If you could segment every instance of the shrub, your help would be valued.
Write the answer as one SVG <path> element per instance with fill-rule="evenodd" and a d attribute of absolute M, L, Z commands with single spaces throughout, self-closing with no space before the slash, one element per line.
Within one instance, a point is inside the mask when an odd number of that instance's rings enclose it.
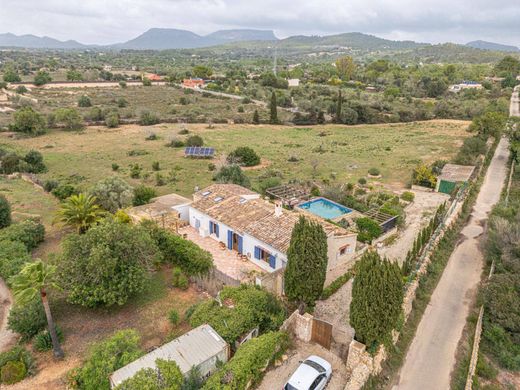
<path fill-rule="evenodd" d="M 44 133 L 46 129 L 46 122 L 44 116 L 37 112 L 31 107 L 23 107 L 15 112 L 13 116 L 13 123 L 8 126 L 11 131 L 20 132 L 31 135 L 38 135 Z"/>
<path fill-rule="evenodd" d="M 116 176 L 112 176 L 98 182 L 91 190 L 91 195 L 95 196 L 99 205 L 100 205 L 106 210 L 113 213 L 117 211 L 118 209 L 127 207 L 131 205 L 133 197 L 133 188 L 126 182 L 122 179 Z"/>
<path fill-rule="evenodd" d="M 366 178 L 362 178 L 364 177 L 358 179 L 358 183 L 361 185 L 366 185 L 367 181 Z"/>
<path fill-rule="evenodd" d="M 82 95 L 78 100 L 78 107 L 86 108 L 87 107 L 91 107 L 92 105 L 91 100 L 88 96 L 84 95 Z"/>
<path fill-rule="evenodd" d="M 111 164 L 112 171 L 118 171 L 119 169 L 119 165 L 116 163 L 112 163 L 112 166 Z"/>
<path fill-rule="evenodd" d="M 158 115 L 149 111 L 145 110 L 140 113 L 140 116 L 139 123 L 144 126 L 148 126 L 156 124 L 160 122 Z"/>
<path fill-rule="evenodd" d="M 213 259 L 210 253 L 202 249 L 196 244 L 177 235 L 171 233 L 166 230 L 161 228 L 156 224 L 144 221 L 143 225 L 150 233 L 162 254 L 163 260 L 166 262 L 179 267 L 188 275 L 206 275 L 213 266 Z"/>
<path fill-rule="evenodd" d="M 38 296 L 36 299 L 32 300 L 28 303 L 23 305 L 15 303 L 9 312 L 8 321 L 8 325 L 9 329 L 21 335 L 25 339 L 29 339 L 31 338 L 42 330 L 47 326 L 47 322 L 43 306 L 40 298 Z"/>
<path fill-rule="evenodd" d="M 0 195 L 0 229 L 7 227 L 11 224 L 12 220 L 11 219 L 11 207 L 7 199 L 4 195 Z"/>
<path fill-rule="evenodd" d="M 43 161 L 43 157 L 41 153 L 37 151 L 33 150 L 30 150 L 25 156 L 23 159 L 27 164 L 28 166 L 26 170 L 27 172 L 32 173 L 41 173 L 46 171 L 47 169 Z"/>
<path fill-rule="evenodd" d="M 221 306 L 214 300 L 204 301 L 197 306 L 190 317 L 190 325 L 194 327 L 207 323 L 211 325 L 218 333 L 225 340 L 232 345 L 238 340 L 240 336 L 256 327 L 263 333 L 268 331 L 277 330 L 285 319 L 285 312 L 283 307 L 279 300 L 272 294 L 257 286 L 251 285 L 242 285 L 238 287 L 231 287 L 227 286 L 222 289 L 220 296 L 222 301 L 228 301 L 232 302 L 233 308 L 226 305 Z"/>
<path fill-rule="evenodd" d="M 49 331 L 46 329 L 36 335 L 34 339 L 34 347 L 37 351 L 42 352 L 50 350 L 53 348 L 51 336 Z M 61 330 L 57 325 L 55 328 L 59 342 L 63 342 L 63 334 Z"/>
<path fill-rule="evenodd" d="M 377 222 L 370 218 L 366 217 L 356 219 L 356 224 L 358 231 L 358 235 L 357 239 L 362 242 L 371 243 L 373 239 L 377 238 L 382 234 L 383 230 Z"/>
<path fill-rule="evenodd" d="M 166 184 L 166 182 L 163 175 L 161 173 L 157 172 L 155 176 L 156 187 L 157 186 L 162 186 Z"/>
<path fill-rule="evenodd" d="M 249 188 L 251 184 L 249 179 L 241 169 L 239 165 L 231 165 L 229 166 L 224 166 L 214 175 L 213 180 L 220 183 L 228 183 L 237 184 L 247 188 Z"/>
<path fill-rule="evenodd" d="M 123 305 L 132 296 L 142 291 L 146 285 L 148 273 L 161 258 L 156 245 L 146 230 L 140 227 L 129 224 L 123 224 L 116 221 L 105 220 L 104 222 L 92 227 L 84 234 L 72 234 L 66 237 L 62 244 L 63 251 L 60 263 L 60 280 L 63 287 L 67 290 L 69 302 L 87 307 L 119 305 Z"/>
<path fill-rule="evenodd" d="M 73 185 L 69 184 L 59 184 L 58 186 L 51 190 L 51 193 L 57 198 L 61 200 L 64 200 L 70 197 L 70 196 L 78 194 L 80 192 Z"/>
<path fill-rule="evenodd" d="M 215 171 L 216 167 L 217 166 L 213 163 L 209 163 L 208 166 L 208 170 L 211 172 Z"/>
<path fill-rule="evenodd" d="M 375 168 L 370 168 L 368 171 L 369 175 L 374 176 L 379 176 L 380 174 L 380 173 L 379 169 Z"/>
<path fill-rule="evenodd" d="M 333 281 L 330 285 L 323 289 L 323 291 L 320 297 L 321 300 L 326 300 L 336 292 L 346 283 L 351 279 L 352 275 L 349 271 L 339 277 Z"/>
<path fill-rule="evenodd" d="M 401 194 L 401 199 L 408 202 L 412 202 L 414 200 L 415 196 L 416 195 L 412 192 L 410 191 L 406 191 Z"/>
<path fill-rule="evenodd" d="M 117 128 L 119 125 L 119 116 L 117 112 L 112 112 L 106 116 L 105 119 L 105 125 L 109 128 Z"/>
<path fill-rule="evenodd" d="M 132 330 L 123 330 L 117 332 L 112 336 L 105 340 L 94 345 L 91 349 L 88 357 L 83 366 L 75 370 L 70 373 L 71 385 L 79 389 L 90 390 L 110 390 L 109 376 L 116 370 L 126 365 L 140 357 L 143 353 L 139 347 L 139 337 L 136 331 Z"/>
<path fill-rule="evenodd" d="M 119 82 L 119 86 L 123 89 L 127 88 L 127 84 L 126 81 L 122 80 L 120 81 Z M 119 98 L 122 99 L 124 98 Z"/>
<path fill-rule="evenodd" d="M 21 362 L 24 367 L 26 372 L 24 376 L 32 372 L 33 368 L 33 360 L 29 352 L 20 346 L 16 346 L 11 349 L 7 351 L 0 354 L 0 368 L 2 368 L 10 362 Z M 7 385 L 6 377 L 0 369 L 0 383 L 6 383 Z M 7 377 L 11 377 L 8 374 Z"/>
<path fill-rule="evenodd" d="M 158 161 L 154 161 L 152 164 L 152 170 L 155 171 L 159 171 L 161 169 L 160 166 L 160 162 Z"/>
<path fill-rule="evenodd" d="M 189 280 L 179 267 L 174 267 L 172 273 L 172 284 L 173 286 L 184 290 L 188 288 L 189 286 Z"/>
<path fill-rule="evenodd" d="M 191 135 L 186 141 L 186 146 L 193 147 L 199 147 L 203 146 L 204 143 L 202 137 L 201 137 L 198 135 Z"/>
<path fill-rule="evenodd" d="M 150 79 L 146 77 L 143 77 L 142 82 L 143 86 L 144 86 L 148 87 L 152 85 L 152 83 Z"/>
<path fill-rule="evenodd" d="M 9 384 L 13 384 L 19 382 L 24 379 L 27 373 L 27 370 L 23 362 L 19 361 L 10 361 L 0 368 L 0 379 L 1 383 L 9 385 Z"/>
<path fill-rule="evenodd" d="M 52 79 L 50 75 L 47 71 L 43 71 L 41 70 L 37 72 L 34 78 L 34 84 L 37 86 L 41 86 L 48 83 L 52 81 Z"/>
<path fill-rule="evenodd" d="M 16 93 L 20 94 L 24 94 L 28 92 L 28 90 L 25 86 L 21 85 L 22 86 L 18 86 L 15 91 L 16 91 Z"/>
<path fill-rule="evenodd" d="M 86 116 L 86 119 L 93 121 L 103 121 L 105 118 L 105 114 L 101 108 L 99 107 L 92 107 L 89 112 Z"/>
<path fill-rule="evenodd" d="M 227 162 L 230 164 L 236 164 L 248 167 L 253 166 L 260 164 L 260 158 L 256 152 L 252 148 L 248 147 L 238 147 L 227 156 Z"/>
<path fill-rule="evenodd" d="M 138 206 L 150 203 L 151 199 L 157 196 L 155 189 L 148 187 L 144 185 L 140 185 L 134 188 L 133 205 L 134 206 Z"/>
<path fill-rule="evenodd" d="M 142 167 L 138 164 L 132 164 L 130 170 L 130 177 L 134 179 L 136 179 L 140 177 L 142 171 Z"/>
<path fill-rule="evenodd" d="M 28 252 L 26 247 L 21 241 L 14 241 L 2 240 L 0 243 L 0 276 L 9 283 L 9 280 L 12 276 L 17 275 L 25 263 L 31 261 L 31 257 Z"/>
<path fill-rule="evenodd" d="M 289 336 L 284 332 L 271 332 L 250 340 L 239 348 L 233 358 L 207 380 L 202 389 L 209 390 L 245 389 L 249 386 L 254 387 L 255 384 L 259 383 L 265 372 L 267 367 L 280 357 L 289 346 Z"/>
<path fill-rule="evenodd" d="M 169 311 L 168 318 L 170 322 L 173 326 L 175 326 L 179 323 L 179 319 L 180 319 L 178 311 L 174 309 L 173 309 Z"/>
<path fill-rule="evenodd" d="M 189 134 L 189 130 L 186 128 L 184 128 L 180 130 L 178 134 L 180 135 L 184 135 Z"/>
<path fill-rule="evenodd" d="M 55 118 L 56 122 L 60 124 L 67 130 L 81 130 L 84 126 L 83 119 L 77 110 L 73 108 L 60 108 L 55 111 Z"/>
<path fill-rule="evenodd" d="M 172 139 L 169 143 L 166 144 L 167 147 L 171 147 L 175 148 L 184 147 L 185 145 L 185 143 L 181 140 L 176 139 Z"/>
<path fill-rule="evenodd" d="M 155 359 L 156 368 L 144 368 L 136 372 L 132 377 L 125 380 L 119 385 L 113 389 L 116 390 L 142 390 L 146 389 L 151 390 L 196 390 L 200 387 L 192 388 L 186 387 L 184 383 L 184 378 L 176 362 L 172 360 Z"/>
<path fill-rule="evenodd" d="M 27 251 L 31 251 L 37 247 L 40 243 L 44 241 L 45 229 L 43 224 L 32 219 L 28 219 L 21 222 L 13 224 L 6 228 L 0 230 L 0 241 L 17 241 L 23 243 L 27 249 Z"/>
<path fill-rule="evenodd" d="M 154 133 L 150 133 L 149 135 L 145 137 L 146 142 L 147 141 L 151 141 L 159 139 L 158 138 L 158 136 Z"/>

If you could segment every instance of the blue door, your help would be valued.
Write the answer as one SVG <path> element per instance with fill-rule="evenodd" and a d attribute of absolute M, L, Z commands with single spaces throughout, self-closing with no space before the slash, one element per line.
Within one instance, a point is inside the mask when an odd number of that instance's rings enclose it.
<path fill-rule="evenodd" d="M 238 253 L 242 254 L 243 252 L 243 239 L 242 237 L 237 235 L 238 243 Z"/>
<path fill-rule="evenodd" d="M 228 242 L 228 249 L 232 250 L 233 248 L 233 232 L 229 230 L 228 231 L 228 238 L 227 236 Z"/>
<path fill-rule="evenodd" d="M 272 255 L 269 255 L 269 263 L 270 267 L 274 269 L 275 267 L 276 269 L 276 257 Z"/>

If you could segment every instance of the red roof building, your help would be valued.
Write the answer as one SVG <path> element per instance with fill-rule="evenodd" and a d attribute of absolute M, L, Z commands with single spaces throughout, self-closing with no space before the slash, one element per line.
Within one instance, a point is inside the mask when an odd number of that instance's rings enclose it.
<path fill-rule="evenodd" d="M 205 83 L 203 79 L 197 78 L 192 78 L 188 79 L 184 79 L 182 85 L 183 87 L 188 88 L 199 88 L 204 87 Z"/>

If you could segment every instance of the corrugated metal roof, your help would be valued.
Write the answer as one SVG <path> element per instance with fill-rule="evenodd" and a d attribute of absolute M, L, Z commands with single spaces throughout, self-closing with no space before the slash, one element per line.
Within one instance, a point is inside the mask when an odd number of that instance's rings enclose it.
<path fill-rule="evenodd" d="M 218 354 L 227 347 L 227 344 L 222 338 L 210 325 L 206 324 L 198 327 L 170 342 L 160 347 L 125 366 L 117 370 L 111 375 L 110 379 L 113 386 L 117 386 L 125 380 L 132 377 L 140 370 L 146 368 L 155 368 L 155 362 L 157 359 L 174 360 L 178 365 L 182 373 L 186 374 L 193 366 L 197 366 L 214 356 Z"/>

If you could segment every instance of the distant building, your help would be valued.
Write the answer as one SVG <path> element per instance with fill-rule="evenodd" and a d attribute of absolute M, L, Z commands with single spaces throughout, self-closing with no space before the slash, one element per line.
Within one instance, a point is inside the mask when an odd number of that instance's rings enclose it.
<path fill-rule="evenodd" d="M 103 70 L 108 72 L 112 71 L 112 66 L 110 65 L 105 64 L 103 67 Z"/>
<path fill-rule="evenodd" d="M 300 83 L 300 79 L 296 79 L 298 78 L 294 79 L 290 79 L 286 80 L 288 81 L 288 86 L 291 87 L 299 87 Z"/>
<path fill-rule="evenodd" d="M 156 74 L 148 74 L 144 77 L 148 78 L 151 81 L 162 81 L 162 80 L 161 76 L 160 76 Z"/>
<path fill-rule="evenodd" d="M 458 185 L 466 183 L 470 180 L 475 168 L 474 166 L 467 166 L 452 164 L 447 164 L 443 167 L 442 171 L 437 180 L 436 191 L 442 193 L 451 194 L 456 187 Z"/>
<path fill-rule="evenodd" d="M 203 79 L 199 78 L 191 78 L 187 79 L 184 79 L 182 83 L 182 87 L 187 88 L 202 88 L 205 86 L 205 82 Z"/>
<path fill-rule="evenodd" d="M 110 377 L 110 383 L 112 388 L 116 387 L 126 380 L 133 377 L 136 373 L 142 369 L 150 368 L 156 369 L 156 359 L 161 359 L 171 361 L 175 361 L 179 367 L 182 374 L 186 376 L 193 367 L 198 367 L 201 377 L 206 378 L 217 369 L 217 364 L 226 363 L 229 357 L 229 346 L 215 330 L 210 325 L 206 324 L 200 326 L 147 354 L 112 373 Z"/>
<path fill-rule="evenodd" d="M 455 84 L 450 86 L 449 89 L 450 92 L 457 93 L 465 89 L 481 89 L 484 87 L 480 83 L 472 81 L 463 81 L 463 82 L 459 84 Z"/>

